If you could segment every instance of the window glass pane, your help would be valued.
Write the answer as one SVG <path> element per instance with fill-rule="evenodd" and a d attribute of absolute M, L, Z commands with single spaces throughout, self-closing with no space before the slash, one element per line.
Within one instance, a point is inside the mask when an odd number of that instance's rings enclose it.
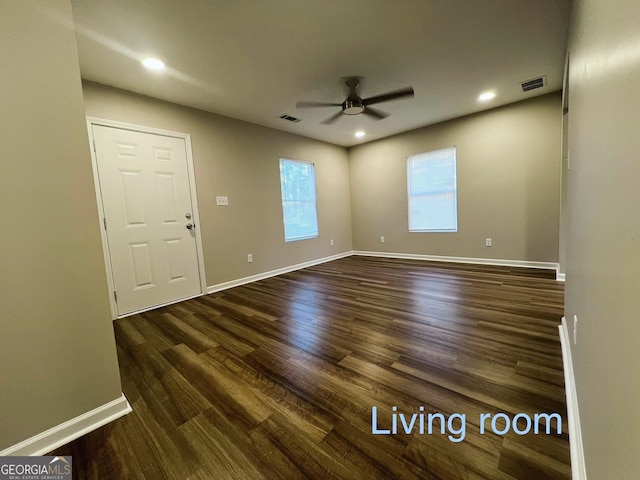
<path fill-rule="evenodd" d="M 448 148 L 416 155 L 409 157 L 407 170 L 408 180 L 409 231 L 457 231 L 457 197 L 456 174 L 456 154 L 455 147 Z"/>
<path fill-rule="evenodd" d="M 313 238 L 318 236 L 318 227 L 316 201 L 315 174 L 314 164 L 310 163 L 285 159 L 280 159 L 280 171 L 285 241 L 301 240 L 307 238 Z"/>

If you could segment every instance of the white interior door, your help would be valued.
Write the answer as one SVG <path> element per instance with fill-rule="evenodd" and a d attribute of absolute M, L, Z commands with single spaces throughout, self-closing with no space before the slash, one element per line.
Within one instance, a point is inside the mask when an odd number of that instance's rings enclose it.
<path fill-rule="evenodd" d="M 195 234 L 185 139 L 98 125 L 92 125 L 95 152 L 106 226 L 106 234 L 114 286 L 116 294 L 117 312 L 119 316 L 198 295 L 201 291 L 198 256 Z"/>

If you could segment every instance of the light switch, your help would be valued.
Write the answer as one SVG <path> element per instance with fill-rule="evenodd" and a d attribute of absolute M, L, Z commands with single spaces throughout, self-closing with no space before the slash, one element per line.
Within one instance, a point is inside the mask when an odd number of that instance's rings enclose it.
<path fill-rule="evenodd" d="M 216 196 L 216 205 L 221 206 L 225 206 L 229 205 L 228 197 L 226 196 Z"/>

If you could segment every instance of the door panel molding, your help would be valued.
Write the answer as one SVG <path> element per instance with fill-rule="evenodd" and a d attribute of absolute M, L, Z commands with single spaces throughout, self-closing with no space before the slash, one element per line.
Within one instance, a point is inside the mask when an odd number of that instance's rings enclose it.
<path fill-rule="evenodd" d="M 112 320 L 133 314 L 119 315 L 115 298 L 115 286 L 106 228 L 104 221 L 105 215 L 99 175 L 98 163 L 92 126 L 102 126 L 142 133 L 171 137 L 181 139 L 185 142 L 187 170 L 192 209 L 192 222 L 198 227 L 194 229 L 199 274 L 200 296 L 207 291 L 200 223 L 195 180 L 195 173 L 190 135 L 185 133 L 159 129 L 152 127 L 132 124 L 89 116 L 86 119 L 89 139 L 93 173 L 102 242 L 109 294 Z M 134 313 L 158 307 L 162 305 L 154 305 L 146 309 L 140 310 Z M 160 161 L 163 153 L 158 151 L 156 155 Z"/>

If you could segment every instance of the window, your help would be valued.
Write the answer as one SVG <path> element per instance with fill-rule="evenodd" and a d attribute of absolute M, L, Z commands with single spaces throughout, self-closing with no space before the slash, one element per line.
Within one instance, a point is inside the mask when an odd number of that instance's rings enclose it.
<path fill-rule="evenodd" d="M 313 163 L 280 158 L 280 175 L 285 238 L 285 242 L 314 238 L 318 237 L 318 226 L 316 202 L 315 170 Z"/>
<path fill-rule="evenodd" d="M 457 198 L 456 175 L 456 151 L 455 146 L 443 149 L 415 155 L 409 157 L 407 166 L 408 190 L 409 231 L 418 232 L 457 232 Z"/>

